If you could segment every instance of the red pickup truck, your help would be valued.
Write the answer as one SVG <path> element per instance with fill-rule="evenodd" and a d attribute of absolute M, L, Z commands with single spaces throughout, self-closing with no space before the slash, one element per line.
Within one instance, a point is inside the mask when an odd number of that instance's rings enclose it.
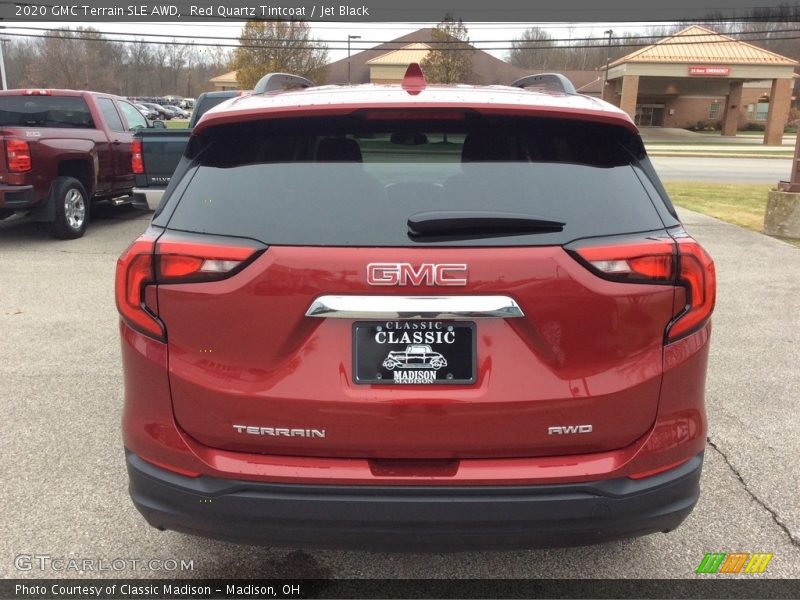
<path fill-rule="evenodd" d="M 134 131 L 150 125 L 143 115 L 128 101 L 112 95 L 83 91 L 46 89 L 24 90 L 0 91 L 0 220 L 20 212 L 35 220 L 48 223 L 51 234 L 59 239 L 71 239 L 84 235 L 89 219 L 91 201 L 109 200 L 130 196 L 135 181 L 131 166 L 131 147 Z"/>

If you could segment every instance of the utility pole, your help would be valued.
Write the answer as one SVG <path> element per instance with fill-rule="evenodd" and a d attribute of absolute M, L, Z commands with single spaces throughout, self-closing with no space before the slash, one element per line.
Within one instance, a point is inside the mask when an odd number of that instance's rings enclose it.
<path fill-rule="evenodd" d="M 795 148 L 795 151 L 789 185 L 785 191 L 792 192 L 800 192 L 800 128 L 798 128 L 797 137 Z"/>
<path fill-rule="evenodd" d="M 361 35 L 352 35 L 348 34 L 347 39 L 347 50 L 348 54 L 347 69 L 347 83 L 350 84 L 351 82 L 351 64 L 350 59 L 351 45 L 351 40 L 361 39 Z"/>
<path fill-rule="evenodd" d="M 613 30 L 610 29 L 603 32 L 608 36 L 607 53 L 607 57 L 605 70 L 604 77 L 604 83 L 602 93 L 601 95 L 602 99 L 606 99 L 606 89 L 608 85 L 608 76 L 610 61 L 610 52 Z"/>
<path fill-rule="evenodd" d="M 0 79 L 2 83 L 2 90 L 8 90 L 4 57 L 4 47 L 6 40 L 1 38 L 0 39 Z M 0 26 L 0 28 L 6 28 L 1 26 Z"/>

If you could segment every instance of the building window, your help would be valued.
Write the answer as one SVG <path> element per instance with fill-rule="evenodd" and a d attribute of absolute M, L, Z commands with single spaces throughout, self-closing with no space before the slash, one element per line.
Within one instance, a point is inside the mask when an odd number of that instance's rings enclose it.
<path fill-rule="evenodd" d="M 708 117 L 711 119 L 718 119 L 720 115 L 720 102 L 715 102 L 709 105 Z"/>
<path fill-rule="evenodd" d="M 766 121 L 768 116 L 769 108 L 769 103 L 760 102 L 756 105 L 755 120 L 762 121 Z"/>

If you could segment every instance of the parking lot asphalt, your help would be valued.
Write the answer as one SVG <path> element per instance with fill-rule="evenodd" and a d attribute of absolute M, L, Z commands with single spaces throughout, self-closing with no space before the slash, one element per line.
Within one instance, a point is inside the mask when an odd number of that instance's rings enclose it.
<path fill-rule="evenodd" d="M 508 552 L 476 552 L 432 555 L 278 549 L 235 545 L 158 531 L 148 527 L 129 501 L 119 425 L 123 396 L 113 280 L 116 257 L 147 225 L 150 215 L 125 207 L 98 206 L 86 237 L 65 243 L 50 239 L 38 225 L 14 218 L 0 223 L 0 499 L 0 575 L 4 577 L 125 577 L 502 578 L 576 577 L 613 578 L 689 578 L 706 552 L 769 552 L 775 555 L 762 577 L 800 578 L 800 498 L 798 494 L 800 443 L 800 250 L 787 244 L 689 211 L 680 211 L 687 228 L 716 260 L 719 282 L 707 390 L 710 430 L 699 505 L 676 532 L 597 546 Z M 102 561 L 168 559 L 192 561 L 194 569 L 183 573 L 132 569 L 82 572 L 16 568 L 21 554 Z"/>

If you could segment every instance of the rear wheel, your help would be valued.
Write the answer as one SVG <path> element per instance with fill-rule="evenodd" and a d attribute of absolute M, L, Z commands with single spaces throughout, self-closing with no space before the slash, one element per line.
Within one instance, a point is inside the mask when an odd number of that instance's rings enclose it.
<path fill-rule="evenodd" d="M 51 199 L 55 207 L 55 219 L 50 225 L 50 232 L 53 237 L 60 239 L 73 239 L 81 237 L 85 232 L 89 218 L 89 203 L 86 191 L 83 186 L 78 180 L 71 177 L 59 177 L 54 180 L 51 190 Z"/>

